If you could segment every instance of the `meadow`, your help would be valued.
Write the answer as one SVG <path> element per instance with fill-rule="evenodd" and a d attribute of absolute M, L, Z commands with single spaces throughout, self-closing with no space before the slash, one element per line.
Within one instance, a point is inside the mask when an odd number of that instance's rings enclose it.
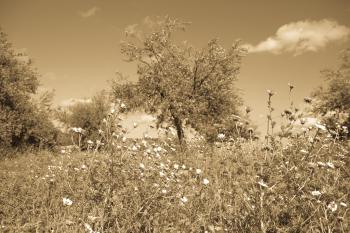
<path fill-rule="evenodd" d="M 113 150 L 63 151 L 52 152 L 42 151 L 38 153 L 18 155 L 13 158 L 3 158 L 0 164 L 0 216 L 1 232 L 182 232 L 349 232 L 349 192 L 350 188 L 349 169 L 349 146 L 320 132 L 316 126 L 308 130 L 304 137 L 291 139 L 283 146 L 277 146 L 272 150 L 264 150 L 261 142 L 243 139 L 238 139 L 217 143 L 211 146 L 201 141 L 188 142 L 186 150 L 182 149 L 170 138 L 160 140 L 144 139 L 116 139 L 113 143 Z M 317 140 L 307 140 L 317 132 Z"/>

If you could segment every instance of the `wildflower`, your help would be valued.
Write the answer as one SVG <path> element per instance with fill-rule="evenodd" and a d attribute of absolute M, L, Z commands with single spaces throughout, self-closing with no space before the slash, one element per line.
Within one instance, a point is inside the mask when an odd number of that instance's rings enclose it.
<path fill-rule="evenodd" d="M 309 104 L 310 103 L 312 102 L 312 99 L 309 97 L 304 97 L 304 102 Z"/>
<path fill-rule="evenodd" d="M 174 164 L 173 168 L 174 166 L 174 169 L 179 169 L 179 165 L 178 164 Z"/>
<path fill-rule="evenodd" d="M 202 170 L 200 169 L 196 169 L 196 172 L 198 175 L 202 173 Z"/>
<path fill-rule="evenodd" d="M 164 177 L 165 175 L 165 173 L 161 171 L 159 173 L 160 177 Z"/>
<path fill-rule="evenodd" d="M 145 165 L 142 163 L 140 163 L 139 166 L 141 169 L 145 169 Z"/>
<path fill-rule="evenodd" d="M 253 128 L 248 128 L 248 133 L 251 134 L 254 132 Z"/>
<path fill-rule="evenodd" d="M 347 204 L 343 202 L 340 202 L 340 205 L 344 207 L 347 207 Z"/>
<path fill-rule="evenodd" d="M 66 152 L 67 151 L 63 149 L 59 152 L 61 152 L 61 154 L 65 154 Z"/>
<path fill-rule="evenodd" d="M 324 131 L 326 131 L 327 130 L 325 126 L 317 123 L 315 123 L 315 127 Z"/>
<path fill-rule="evenodd" d="M 161 193 L 162 192 L 164 194 L 168 193 L 167 192 L 167 190 L 166 189 L 162 189 Z"/>
<path fill-rule="evenodd" d="M 138 149 L 134 144 L 132 148 L 131 147 L 132 151 L 137 151 Z"/>
<path fill-rule="evenodd" d="M 268 185 L 261 179 L 258 183 L 260 186 L 268 188 Z"/>
<path fill-rule="evenodd" d="M 288 83 L 288 84 L 290 91 L 295 87 L 291 84 L 289 83 Z"/>
<path fill-rule="evenodd" d="M 186 166 L 184 165 L 182 165 L 182 169 L 186 169 Z"/>
<path fill-rule="evenodd" d="M 299 151 L 303 154 L 308 154 L 310 152 L 306 151 L 308 150 L 302 149 Z"/>
<path fill-rule="evenodd" d="M 318 165 L 324 167 L 326 166 L 326 164 L 322 162 L 317 162 Z"/>
<path fill-rule="evenodd" d="M 291 115 L 292 113 L 293 112 L 289 109 L 285 109 L 284 112 L 286 115 Z"/>
<path fill-rule="evenodd" d="M 63 198 L 63 205 L 66 206 L 71 206 L 73 204 L 72 200 L 71 200 L 68 198 Z"/>
<path fill-rule="evenodd" d="M 337 210 L 337 205 L 333 200 L 332 202 L 328 204 L 327 208 L 331 210 L 333 212 Z"/>
<path fill-rule="evenodd" d="M 123 103 L 121 103 L 120 107 L 123 109 L 127 108 L 125 107 L 127 106 Z"/>
<path fill-rule="evenodd" d="M 267 90 L 267 92 L 270 98 L 271 97 L 274 95 L 274 92 L 270 90 Z"/>
<path fill-rule="evenodd" d="M 107 123 L 107 122 L 106 118 L 103 118 L 103 123 Z"/>
<path fill-rule="evenodd" d="M 310 193 L 314 196 L 320 196 L 322 193 L 319 191 L 315 190 Z"/>
<path fill-rule="evenodd" d="M 188 202 L 188 201 L 187 197 L 184 196 L 179 199 L 183 202 L 181 203 L 184 203 Z"/>
<path fill-rule="evenodd" d="M 209 184 L 209 180 L 205 178 L 204 180 L 203 178 L 203 183 L 204 185 L 208 185 Z"/>
<path fill-rule="evenodd" d="M 223 140 L 225 138 L 225 134 L 221 133 L 220 132 L 217 136 L 218 139 Z"/>
<path fill-rule="evenodd" d="M 330 162 L 326 162 L 326 165 L 331 168 L 334 169 L 335 168 L 334 164 Z"/>
<path fill-rule="evenodd" d="M 91 226 L 87 223 L 84 223 L 84 225 L 86 229 L 88 232 L 89 233 L 100 233 L 98 231 L 94 231 Z"/>
<path fill-rule="evenodd" d="M 92 143 L 93 145 L 93 141 L 89 140 L 86 142 L 91 145 Z"/>
<path fill-rule="evenodd" d="M 126 137 L 123 137 L 122 140 L 123 143 L 125 143 L 127 139 Z"/>
<path fill-rule="evenodd" d="M 87 169 L 87 167 L 84 163 L 81 167 L 83 169 Z"/>

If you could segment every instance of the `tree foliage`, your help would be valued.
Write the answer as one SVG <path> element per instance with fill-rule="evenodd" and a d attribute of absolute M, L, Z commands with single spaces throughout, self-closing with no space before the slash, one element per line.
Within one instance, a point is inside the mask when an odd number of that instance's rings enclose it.
<path fill-rule="evenodd" d="M 39 98 L 35 99 L 35 95 L 39 86 L 38 74 L 33 67 L 30 59 L 24 54 L 14 52 L 4 32 L 0 31 L 0 147 L 6 147 L 39 146 L 47 145 L 52 146 L 55 142 L 56 131 L 50 119 L 50 106 L 51 96 L 47 93 L 43 95 Z"/>
<path fill-rule="evenodd" d="M 96 94 L 91 100 L 91 102 L 78 102 L 66 108 L 59 108 L 56 113 L 57 119 L 61 122 L 68 128 L 76 127 L 77 128 L 82 128 L 84 131 L 83 137 L 83 141 L 90 140 L 97 141 L 95 140 L 100 139 L 99 130 L 102 129 L 103 119 L 108 115 L 110 108 L 110 103 L 107 92 L 102 91 L 102 92 Z"/>
<path fill-rule="evenodd" d="M 126 41 L 122 43 L 122 53 L 127 56 L 128 61 L 134 61 L 138 63 L 137 71 L 139 78 L 137 84 L 138 92 L 142 94 L 146 111 L 157 116 L 158 124 L 165 122 L 172 124 L 176 129 L 180 143 L 184 138 L 183 126 L 190 126 L 199 132 L 208 136 L 212 130 L 208 130 L 208 126 L 212 126 L 223 121 L 223 119 L 233 113 L 238 114 L 238 107 L 241 102 L 234 84 L 240 69 L 241 59 L 245 52 L 240 46 L 238 42 L 233 44 L 231 48 L 227 49 L 223 48 L 216 39 L 210 41 L 204 49 L 196 49 L 184 43 L 178 45 L 173 38 L 174 32 L 184 29 L 187 24 L 178 20 L 166 17 L 154 24 L 150 33 L 146 34 L 141 38 L 141 33 L 135 33 L 136 37 L 128 34 Z"/>
<path fill-rule="evenodd" d="M 339 133 L 348 138 L 350 137 L 349 129 L 350 127 L 350 49 L 347 49 L 341 53 L 341 62 L 339 66 L 335 69 L 328 69 L 321 72 L 325 78 L 325 84 L 317 89 L 313 92 L 313 96 L 315 99 L 313 106 L 314 112 L 322 115 L 323 119 L 333 134 Z"/>

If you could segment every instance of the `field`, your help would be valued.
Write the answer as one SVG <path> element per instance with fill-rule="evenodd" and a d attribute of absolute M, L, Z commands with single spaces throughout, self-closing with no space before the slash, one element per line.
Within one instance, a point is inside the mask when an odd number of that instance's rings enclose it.
<path fill-rule="evenodd" d="M 111 152 L 50 152 L 42 151 L 38 153 L 17 155 L 12 158 L 2 159 L 0 163 L 0 220 L 1 232 L 172 232 L 341 232 L 350 232 L 349 209 L 350 178 L 349 146 L 331 138 L 321 137 L 310 144 L 306 138 L 293 139 L 271 151 L 263 150 L 259 142 L 241 140 L 219 143 L 212 146 L 199 142 L 188 143 L 186 150 L 181 150 L 170 141 L 128 140 Z"/>

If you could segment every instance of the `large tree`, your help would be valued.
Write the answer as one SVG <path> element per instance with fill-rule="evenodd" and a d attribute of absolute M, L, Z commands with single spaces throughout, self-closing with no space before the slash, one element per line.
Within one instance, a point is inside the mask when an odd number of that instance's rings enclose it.
<path fill-rule="evenodd" d="M 350 49 L 345 49 L 341 54 L 340 60 L 341 61 L 337 68 L 324 70 L 322 72 L 325 81 L 324 85 L 316 89 L 313 93 L 314 101 L 313 108 L 314 112 L 320 114 L 330 130 L 334 134 L 340 134 L 348 138 L 350 137 L 350 66 Z"/>
<path fill-rule="evenodd" d="M 132 33 L 128 32 L 126 40 L 122 44 L 122 53 L 126 55 L 129 61 L 137 61 L 137 71 L 139 78 L 137 83 L 138 91 L 143 95 L 146 111 L 157 115 L 158 123 L 169 122 L 176 128 L 178 138 L 181 144 L 184 138 L 183 126 L 188 125 L 200 132 L 207 135 L 214 131 L 207 129 L 221 122 L 227 116 L 233 113 L 238 113 L 237 107 L 241 102 L 234 84 L 240 69 L 241 59 L 245 51 L 240 47 L 238 42 L 233 44 L 231 48 L 225 50 L 216 39 L 210 41 L 204 49 L 195 49 L 185 43 L 177 44 L 173 38 L 174 32 L 185 28 L 186 23 L 166 17 L 152 24 L 151 32 L 147 34 L 136 33 L 134 27 Z"/>
<path fill-rule="evenodd" d="M 51 96 L 47 94 L 35 99 L 39 84 L 38 77 L 39 76 L 32 64 L 31 60 L 24 54 L 16 53 L 12 48 L 6 37 L 5 33 L 0 30 L 0 147 L 17 147 L 27 145 L 31 145 L 38 146 L 48 144 L 53 145 L 55 142 L 55 130 L 52 123 L 49 119 Z"/>

